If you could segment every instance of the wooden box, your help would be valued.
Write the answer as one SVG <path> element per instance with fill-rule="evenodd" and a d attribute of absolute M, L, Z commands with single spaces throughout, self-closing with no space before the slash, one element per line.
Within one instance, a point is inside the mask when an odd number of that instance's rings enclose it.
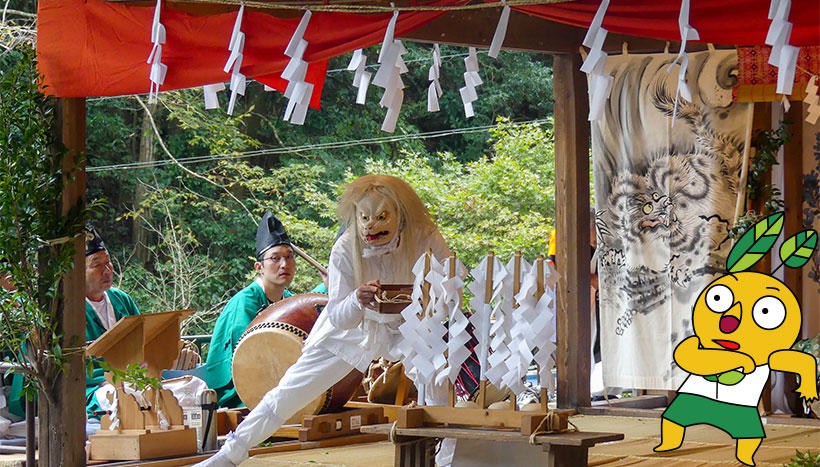
<path fill-rule="evenodd" d="M 179 428 L 166 430 L 127 430 L 117 431 L 101 430 L 89 437 L 91 449 L 91 459 L 118 460 L 138 460 L 194 454 L 197 450 L 196 430 L 191 428 Z"/>
<path fill-rule="evenodd" d="M 392 314 L 400 313 L 413 301 L 410 299 L 413 289 L 412 284 L 383 284 L 381 287 L 380 299 L 385 301 L 378 301 L 379 307 L 379 313 Z"/>

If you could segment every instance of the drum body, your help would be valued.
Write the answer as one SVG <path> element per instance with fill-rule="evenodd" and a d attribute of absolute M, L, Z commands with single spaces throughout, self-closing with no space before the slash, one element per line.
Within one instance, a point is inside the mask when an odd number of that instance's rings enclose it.
<path fill-rule="evenodd" d="M 244 404 L 251 409 L 255 407 L 266 393 L 277 385 L 287 369 L 301 356 L 303 344 L 319 315 L 319 308 L 325 306 L 328 299 L 326 294 L 310 293 L 290 297 L 273 304 L 258 314 L 245 331 L 237 344 L 232 361 L 232 372 L 234 384 L 238 395 Z M 287 420 L 286 424 L 300 424 L 304 416 L 337 411 L 341 409 L 360 384 L 363 376 L 359 371 L 354 370 L 303 409 Z"/>

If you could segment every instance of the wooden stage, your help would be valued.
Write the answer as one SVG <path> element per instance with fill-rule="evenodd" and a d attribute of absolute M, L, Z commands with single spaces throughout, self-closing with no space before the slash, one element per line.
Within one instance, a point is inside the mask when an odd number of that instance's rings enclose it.
<path fill-rule="evenodd" d="M 660 422 L 658 418 L 595 416 L 578 415 L 570 419 L 583 431 L 621 432 L 625 434 L 625 440 L 597 445 L 589 450 L 589 465 L 610 467 L 623 466 L 657 466 L 690 467 L 706 465 L 713 466 L 736 466 L 740 464 L 734 459 L 734 441 L 726 434 L 712 427 L 698 426 L 688 429 L 683 446 L 675 452 L 659 454 L 652 452 L 652 448 L 659 443 Z M 315 467 L 319 466 L 350 467 L 392 467 L 394 463 L 394 447 L 390 442 L 384 441 L 369 444 L 256 455 L 246 461 L 243 466 Z M 758 466 L 781 466 L 789 461 L 797 449 L 820 451 L 820 423 L 816 426 L 804 426 L 767 424 L 765 428 L 767 436 L 755 457 Z"/>
<path fill-rule="evenodd" d="M 657 466 L 690 467 L 706 465 L 713 466 L 737 466 L 734 456 L 734 442 L 729 436 L 718 430 L 707 426 L 698 426 L 688 429 L 683 446 L 675 452 L 659 454 L 652 452 L 652 448 L 659 443 L 660 421 L 657 417 L 626 417 L 577 415 L 570 419 L 583 431 L 614 432 L 624 433 L 625 440 L 597 445 L 589 449 L 589 465 L 606 467 L 633 466 Z M 362 444 L 335 446 L 331 443 L 315 443 L 305 446 L 297 446 L 296 442 L 286 442 L 266 448 L 257 448 L 253 456 L 241 465 L 248 467 L 274 466 L 281 467 L 393 467 L 395 446 L 386 441 L 373 442 L 373 438 L 361 437 Z M 755 457 L 758 466 L 781 466 L 789 461 L 796 450 L 820 452 L 820 419 L 815 426 L 800 426 L 788 424 L 791 420 L 769 417 L 765 428 L 767 436 Z M 146 466 L 179 466 L 190 465 L 203 457 L 170 461 L 155 461 L 140 464 Z M 0 455 L 0 467 L 23 466 L 24 455 Z M 284 452 L 271 452 L 277 449 Z"/>

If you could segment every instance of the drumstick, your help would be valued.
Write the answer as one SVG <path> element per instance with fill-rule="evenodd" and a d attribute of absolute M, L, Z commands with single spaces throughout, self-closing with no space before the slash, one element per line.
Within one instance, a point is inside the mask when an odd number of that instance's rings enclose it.
<path fill-rule="evenodd" d="M 453 383 L 448 376 L 447 380 L 448 384 L 448 403 L 449 407 L 454 407 L 455 403 L 455 389 Z M 455 277 L 456 269 L 456 258 L 454 254 L 451 254 L 449 258 L 449 273 L 448 277 L 451 279 Z M 445 356 L 449 361 L 449 350 L 445 350 Z M 448 340 L 449 338 L 449 331 L 451 328 L 448 324 Z"/>
<path fill-rule="evenodd" d="M 328 271 L 324 266 L 309 255 L 300 248 L 294 244 L 291 244 L 294 252 L 298 255 L 304 259 L 312 266 L 316 269 L 323 274 L 327 275 Z"/>
<path fill-rule="evenodd" d="M 539 301 L 544 293 L 544 259 L 542 255 L 539 255 L 536 262 L 537 272 L 537 280 L 536 301 Z M 541 368 L 538 367 L 541 398 L 541 402 L 542 410 L 548 411 L 548 391 L 545 386 L 545 382 L 541 380 L 540 376 L 541 374 Z"/>
<path fill-rule="evenodd" d="M 481 367 L 479 389 L 478 404 L 481 409 L 486 409 L 486 395 L 487 381 L 486 373 L 488 364 L 487 359 L 489 340 L 489 316 L 482 317 L 485 321 L 484 329 L 481 338 L 481 359 L 480 363 Z M 493 275 L 494 253 L 492 250 L 487 257 L 487 266 L 485 284 L 485 291 L 484 304 L 489 305 L 492 299 L 493 283 Z"/>
<path fill-rule="evenodd" d="M 520 306 L 515 298 L 518 294 L 520 290 L 521 263 L 522 255 L 521 251 L 516 251 L 514 258 L 514 272 L 513 295 L 513 309 L 516 309 Z M 518 410 L 518 406 L 516 402 L 516 397 L 515 393 L 511 390 L 508 391 L 511 397 L 511 401 L 513 401 L 513 410 Z"/>

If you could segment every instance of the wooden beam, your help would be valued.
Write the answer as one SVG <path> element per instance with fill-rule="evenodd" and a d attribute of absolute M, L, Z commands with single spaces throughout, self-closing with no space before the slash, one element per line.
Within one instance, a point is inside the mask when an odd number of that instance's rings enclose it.
<path fill-rule="evenodd" d="M 597 406 L 595 407 L 582 407 L 577 410 L 583 415 L 615 416 L 649 418 L 661 418 L 664 411 L 659 409 L 626 408 L 620 407 Z"/>
<path fill-rule="evenodd" d="M 753 135 L 759 131 L 768 131 L 772 129 L 772 104 L 768 102 L 759 102 L 754 104 L 753 131 Z M 758 261 L 752 269 L 756 271 L 767 274 L 771 273 L 771 251 L 764 255 L 762 259 Z M 763 212 L 763 200 L 761 194 L 757 200 L 749 200 L 750 209 L 754 210 L 758 213 Z M 771 184 L 771 170 L 768 170 L 763 176 L 759 183 L 766 184 Z M 755 153 L 752 157 L 759 157 Z"/>
<path fill-rule="evenodd" d="M 39 465 L 51 465 L 74 466 L 85 465 L 86 458 L 85 449 L 85 375 L 84 352 L 69 352 L 64 372 L 60 373 L 56 381 L 56 401 L 49 405 L 44 398 L 40 397 L 40 434 Z M 65 182 L 60 212 L 64 217 L 70 210 L 85 203 L 85 163 L 83 158 L 76 157 L 85 153 L 86 111 L 85 98 L 58 99 L 56 111 L 57 118 L 55 130 L 66 149 L 62 164 L 63 174 L 73 174 Z M 85 342 L 85 245 L 83 236 L 78 236 L 74 241 L 74 267 L 64 276 L 62 288 L 63 299 L 58 309 L 58 325 L 63 334 L 61 345 L 65 348 L 81 348 Z"/>
<path fill-rule="evenodd" d="M 579 70 L 581 63 L 579 54 L 555 54 L 553 67 L 554 81 L 554 111 L 556 222 L 556 237 L 557 247 L 556 264 L 560 277 L 557 289 L 557 336 L 558 408 L 586 407 L 590 405 L 590 276 L 590 256 L 589 211 L 590 207 L 589 176 L 590 125 L 587 120 L 588 113 L 587 84 L 585 75 Z"/>
<path fill-rule="evenodd" d="M 802 164 L 803 154 L 803 122 L 802 118 L 803 106 L 799 103 L 794 103 L 784 117 L 793 123 L 788 127 L 791 133 L 791 140 L 784 146 L 783 169 L 785 182 L 783 195 L 785 208 L 784 225 L 785 234 L 784 239 L 803 230 L 803 185 L 802 181 L 803 173 Z M 796 296 L 798 303 L 802 303 L 802 268 L 791 268 L 783 266 L 785 283 Z M 774 264 L 779 264 L 779 258 Z M 803 338 L 810 337 L 804 335 Z"/>
<path fill-rule="evenodd" d="M 643 395 L 643 396 L 619 398 L 611 398 L 608 402 L 607 400 L 592 402 L 592 407 L 624 408 L 630 408 L 651 409 L 665 407 L 668 405 L 668 400 L 666 395 Z"/>
<path fill-rule="evenodd" d="M 418 42 L 434 42 L 445 45 L 468 46 L 488 48 L 493 37 L 500 14 L 500 9 L 461 10 L 449 12 L 421 27 L 401 37 Z M 512 11 L 503 50 L 548 53 L 577 53 L 586 33 L 587 29 L 555 22 L 518 12 Z M 603 47 L 608 52 L 621 52 L 623 43 L 627 41 L 630 52 L 659 52 L 664 50 L 666 41 L 609 33 Z M 699 44 L 690 43 L 687 47 L 699 47 Z M 669 46 L 675 51 L 678 46 L 673 43 Z"/>

